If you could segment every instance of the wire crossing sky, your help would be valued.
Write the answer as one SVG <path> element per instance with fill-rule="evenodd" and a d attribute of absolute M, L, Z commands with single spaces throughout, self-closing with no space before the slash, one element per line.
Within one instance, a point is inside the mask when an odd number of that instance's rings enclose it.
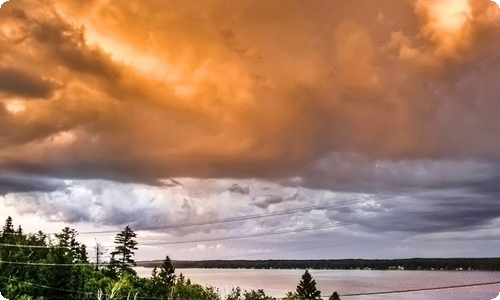
<path fill-rule="evenodd" d="M 205 1 L 186 5 L 183 1 L 67 0 L 9 0 L 0 9 L 0 219 L 11 216 L 25 231 L 55 233 L 68 226 L 82 233 L 77 238 L 90 248 L 98 242 L 112 246 L 115 233 L 128 225 L 139 233 L 137 259 L 162 259 L 166 253 L 176 260 L 280 254 L 287 258 L 471 257 L 496 255 L 500 246 L 500 135 L 498 75 L 500 71 L 500 7 L 492 0 L 344 0 L 307 3 L 297 0 L 260 3 L 225 1 Z M 386 237 L 407 235 L 414 238 L 387 243 Z M 347 245 L 332 252 L 327 247 L 333 243 Z M 371 248 L 358 246 L 370 241 Z"/>

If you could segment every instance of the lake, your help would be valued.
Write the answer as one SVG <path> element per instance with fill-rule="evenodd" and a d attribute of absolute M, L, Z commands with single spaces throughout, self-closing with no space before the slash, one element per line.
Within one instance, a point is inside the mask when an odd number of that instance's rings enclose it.
<path fill-rule="evenodd" d="M 345 294 L 379 292 L 394 290 L 413 289 L 477 283 L 496 281 L 500 281 L 500 272 L 460 271 L 386 271 L 344 270 L 309 270 L 317 284 L 317 288 L 322 291 L 322 296 L 329 296 L 335 290 L 341 295 Z M 287 291 L 294 291 L 304 271 L 305 270 L 274 270 L 240 269 L 177 269 L 176 274 L 182 273 L 193 282 L 218 288 L 222 295 L 228 294 L 232 287 L 240 286 L 242 290 L 263 289 L 269 295 L 276 297 L 283 297 Z M 448 290 L 428 291 L 409 293 L 362 296 L 340 297 L 344 299 L 365 299 L 369 300 L 396 299 L 459 300 L 490 300 L 499 295 L 500 285 L 471 287 Z M 138 273 L 141 277 L 151 275 L 151 269 L 143 268 L 137 268 Z"/>

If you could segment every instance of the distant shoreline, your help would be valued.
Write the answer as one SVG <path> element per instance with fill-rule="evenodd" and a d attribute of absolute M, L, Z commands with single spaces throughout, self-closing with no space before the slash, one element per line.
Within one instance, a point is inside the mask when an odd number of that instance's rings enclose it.
<path fill-rule="evenodd" d="M 172 262 L 174 267 L 182 269 L 191 269 L 195 268 L 204 269 L 304 269 L 329 270 L 377 270 L 400 271 L 404 270 L 409 271 L 500 271 L 500 258 L 413 258 L 409 259 L 350 259 L 328 260 L 212 260 L 190 261 L 180 260 Z M 162 261 L 158 260 L 142 261 L 136 263 L 138 267 L 152 268 L 161 266 Z"/>

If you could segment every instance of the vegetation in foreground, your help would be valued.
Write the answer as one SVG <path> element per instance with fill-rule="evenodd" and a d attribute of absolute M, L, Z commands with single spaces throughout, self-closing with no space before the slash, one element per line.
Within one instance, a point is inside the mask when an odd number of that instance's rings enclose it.
<path fill-rule="evenodd" d="M 103 261 L 104 249 L 98 242 L 93 250 L 96 258 L 96 263 L 90 263 L 86 245 L 76 242 L 77 231 L 66 227 L 52 239 L 46 234 L 40 231 L 34 234 L 25 234 L 21 226 L 14 228 L 12 218 L 8 217 L 0 234 L 0 290 L 7 299 L 34 300 L 50 300 L 63 299 L 78 300 L 95 299 L 100 300 L 123 299 L 206 300 L 277 300 L 265 294 L 263 290 L 242 291 L 239 287 L 233 289 L 230 294 L 224 297 L 214 288 L 193 283 L 181 274 L 177 276 L 171 260 L 167 255 L 159 268 L 155 267 L 149 278 L 140 278 L 133 268 L 137 265 L 134 259 L 134 254 L 137 249 L 136 234 L 129 226 L 115 236 L 115 249 L 111 252 L 109 261 Z M 287 293 L 284 300 L 306 300 L 321 299 L 321 293 L 316 287 L 316 283 L 310 273 L 306 270 L 295 291 Z M 341 299 L 335 291 L 329 300 Z"/>

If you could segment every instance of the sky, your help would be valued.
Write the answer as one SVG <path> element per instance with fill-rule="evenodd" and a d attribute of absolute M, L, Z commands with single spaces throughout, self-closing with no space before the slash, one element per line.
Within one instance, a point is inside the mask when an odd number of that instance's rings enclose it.
<path fill-rule="evenodd" d="M 497 256 L 500 245 L 500 84 L 500 8 L 491 0 L 458 0 L 208 1 L 195 2 L 154 0 L 9 0 L 0 8 L 0 219 L 10 216 L 28 232 L 58 233 L 65 225 L 75 229 L 90 251 L 97 241 L 112 248 L 114 235 L 129 224 L 137 232 L 139 244 L 135 259 L 204 259 L 470 257 Z"/>

